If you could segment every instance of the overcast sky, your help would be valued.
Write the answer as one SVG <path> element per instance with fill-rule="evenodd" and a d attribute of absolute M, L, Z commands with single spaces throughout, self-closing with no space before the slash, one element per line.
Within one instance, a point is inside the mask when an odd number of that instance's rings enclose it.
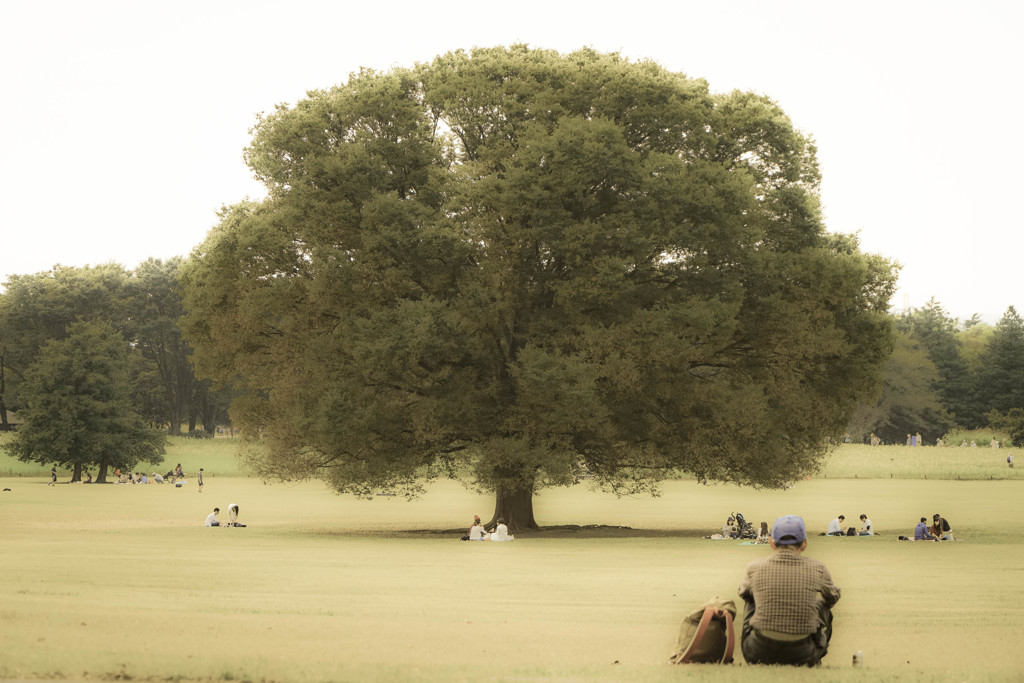
<path fill-rule="evenodd" d="M 995 323 L 1010 304 L 1024 312 L 1018 272 L 1024 246 L 1018 198 L 1023 172 L 1021 68 L 1024 64 L 1021 4 L 1012 2 L 947 2 L 701 1 L 451 3 L 181 0 L 174 2 L 44 1 L 0 4 L 0 284 L 10 275 L 114 260 L 130 268 L 147 259 L 187 255 L 214 224 L 219 206 L 263 194 L 241 159 L 257 113 L 343 81 L 359 67 L 411 66 L 453 49 L 521 43 L 567 52 L 583 46 L 656 61 L 668 69 L 707 79 L 712 91 L 751 90 L 771 96 L 818 145 L 823 177 L 822 198 L 830 231 L 860 232 L 863 250 L 883 254 L 903 264 L 895 308 L 920 307 L 933 296 L 955 317 L 978 314 Z"/>

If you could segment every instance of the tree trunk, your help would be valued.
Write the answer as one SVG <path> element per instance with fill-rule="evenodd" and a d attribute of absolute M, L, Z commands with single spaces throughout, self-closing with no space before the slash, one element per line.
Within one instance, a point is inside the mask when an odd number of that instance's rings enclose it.
<path fill-rule="evenodd" d="M 106 464 L 105 462 L 100 464 L 97 476 L 94 482 L 97 483 L 106 483 L 106 476 L 108 468 L 107 462 Z"/>
<path fill-rule="evenodd" d="M 534 518 L 532 501 L 533 492 L 532 486 L 509 490 L 497 490 L 496 495 L 496 501 L 494 514 L 491 520 L 483 526 L 491 530 L 496 525 L 499 518 L 503 519 L 509 530 L 513 533 L 527 529 L 540 529 Z"/>
<path fill-rule="evenodd" d="M 82 464 L 78 462 L 73 464 L 73 469 L 71 483 L 78 482 L 82 480 Z"/>

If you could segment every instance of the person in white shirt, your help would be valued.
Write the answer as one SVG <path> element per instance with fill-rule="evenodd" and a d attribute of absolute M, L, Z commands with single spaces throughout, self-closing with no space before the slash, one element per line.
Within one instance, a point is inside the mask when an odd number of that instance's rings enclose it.
<path fill-rule="evenodd" d="M 845 519 L 845 515 L 839 515 L 838 517 L 830 522 L 826 534 L 830 536 L 842 536 L 846 533 L 842 530 L 842 525 Z"/>
<path fill-rule="evenodd" d="M 219 508 L 214 508 L 213 512 L 208 515 L 205 522 L 205 527 L 221 526 L 217 516 L 219 512 Z"/>
<path fill-rule="evenodd" d="M 503 518 L 499 517 L 497 521 L 497 524 L 494 530 L 490 535 L 490 541 L 510 541 L 514 540 L 514 536 L 509 534 L 508 530 Z"/>
<path fill-rule="evenodd" d="M 155 472 L 153 474 L 153 479 L 156 483 L 160 484 L 164 483 L 164 479 L 163 479 L 162 475 L 159 474 Z"/>
<path fill-rule="evenodd" d="M 486 532 L 478 517 L 469 531 L 469 541 L 478 541 L 489 540 L 489 536 Z"/>
<path fill-rule="evenodd" d="M 861 526 L 861 530 L 858 535 L 863 536 L 869 536 L 874 535 L 873 526 L 871 520 L 864 514 L 860 514 Z"/>
<path fill-rule="evenodd" d="M 228 505 L 229 518 L 227 526 L 240 527 L 245 527 L 245 525 L 238 522 L 239 508 L 240 507 L 236 504 L 233 503 Z"/>

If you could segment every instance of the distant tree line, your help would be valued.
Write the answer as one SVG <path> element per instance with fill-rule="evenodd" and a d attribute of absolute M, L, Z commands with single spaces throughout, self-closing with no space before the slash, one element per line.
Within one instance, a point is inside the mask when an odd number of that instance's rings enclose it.
<path fill-rule="evenodd" d="M 177 325 L 184 312 L 178 274 L 184 259 L 177 257 L 165 261 L 149 259 L 131 271 L 113 263 L 92 267 L 55 267 L 47 272 L 9 277 L 0 296 L 0 429 L 9 430 L 8 410 L 17 415 L 26 425 L 12 447 L 22 459 L 73 466 L 76 478 L 82 465 L 103 469 L 108 465 L 125 467 L 141 460 L 153 461 L 162 451 L 161 440 L 152 436 L 153 431 L 173 435 L 212 436 L 218 424 L 229 424 L 230 391 L 214 389 L 210 381 L 196 379 L 191 363 L 192 350 Z M 121 440 L 98 452 L 99 435 L 121 434 Z M 75 432 L 92 435 L 77 444 L 61 442 Z M 116 426 L 107 419 L 116 416 L 129 421 Z"/>
<path fill-rule="evenodd" d="M 883 367 L 883 389 L 876 399 L 862 404 L 851 419 L 849 431 L 853 441 L 867 441 L 873 433 L 885 443 L 904 443 L 908 434 L 920 434 L 925 444 L 931 444 L 954 428 L 970 429 L 989 428 L 1010 434 L 1016 446 L 1024 443 L 1024 321 L 1011 305 L 995 327 L 981 323 L 977 314 L 966 321 L 950 317 L 939 303 L 933 299 L 922 308 L 910 310 L 895 316 L 896 342 L 894 352 Z"/>

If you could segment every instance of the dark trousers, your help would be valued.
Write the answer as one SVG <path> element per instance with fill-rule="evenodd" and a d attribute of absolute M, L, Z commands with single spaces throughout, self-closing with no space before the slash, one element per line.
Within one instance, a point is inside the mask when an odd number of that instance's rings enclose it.
<path fill-rule="evenodd" d="M 752 627 L 751 621 L 756 609 L 755 603 L 749 599 L 745 599 L 744 623 L 741 634 L 741 649 L 747 664 L 780 664 L 816 666 L 827 653 L 832 633 L 832 615 L 830 607 L 823 601 L 819 601 L 819 627 L 817 632 L 797 641 L 778 641 L 765 636 Z"/>

